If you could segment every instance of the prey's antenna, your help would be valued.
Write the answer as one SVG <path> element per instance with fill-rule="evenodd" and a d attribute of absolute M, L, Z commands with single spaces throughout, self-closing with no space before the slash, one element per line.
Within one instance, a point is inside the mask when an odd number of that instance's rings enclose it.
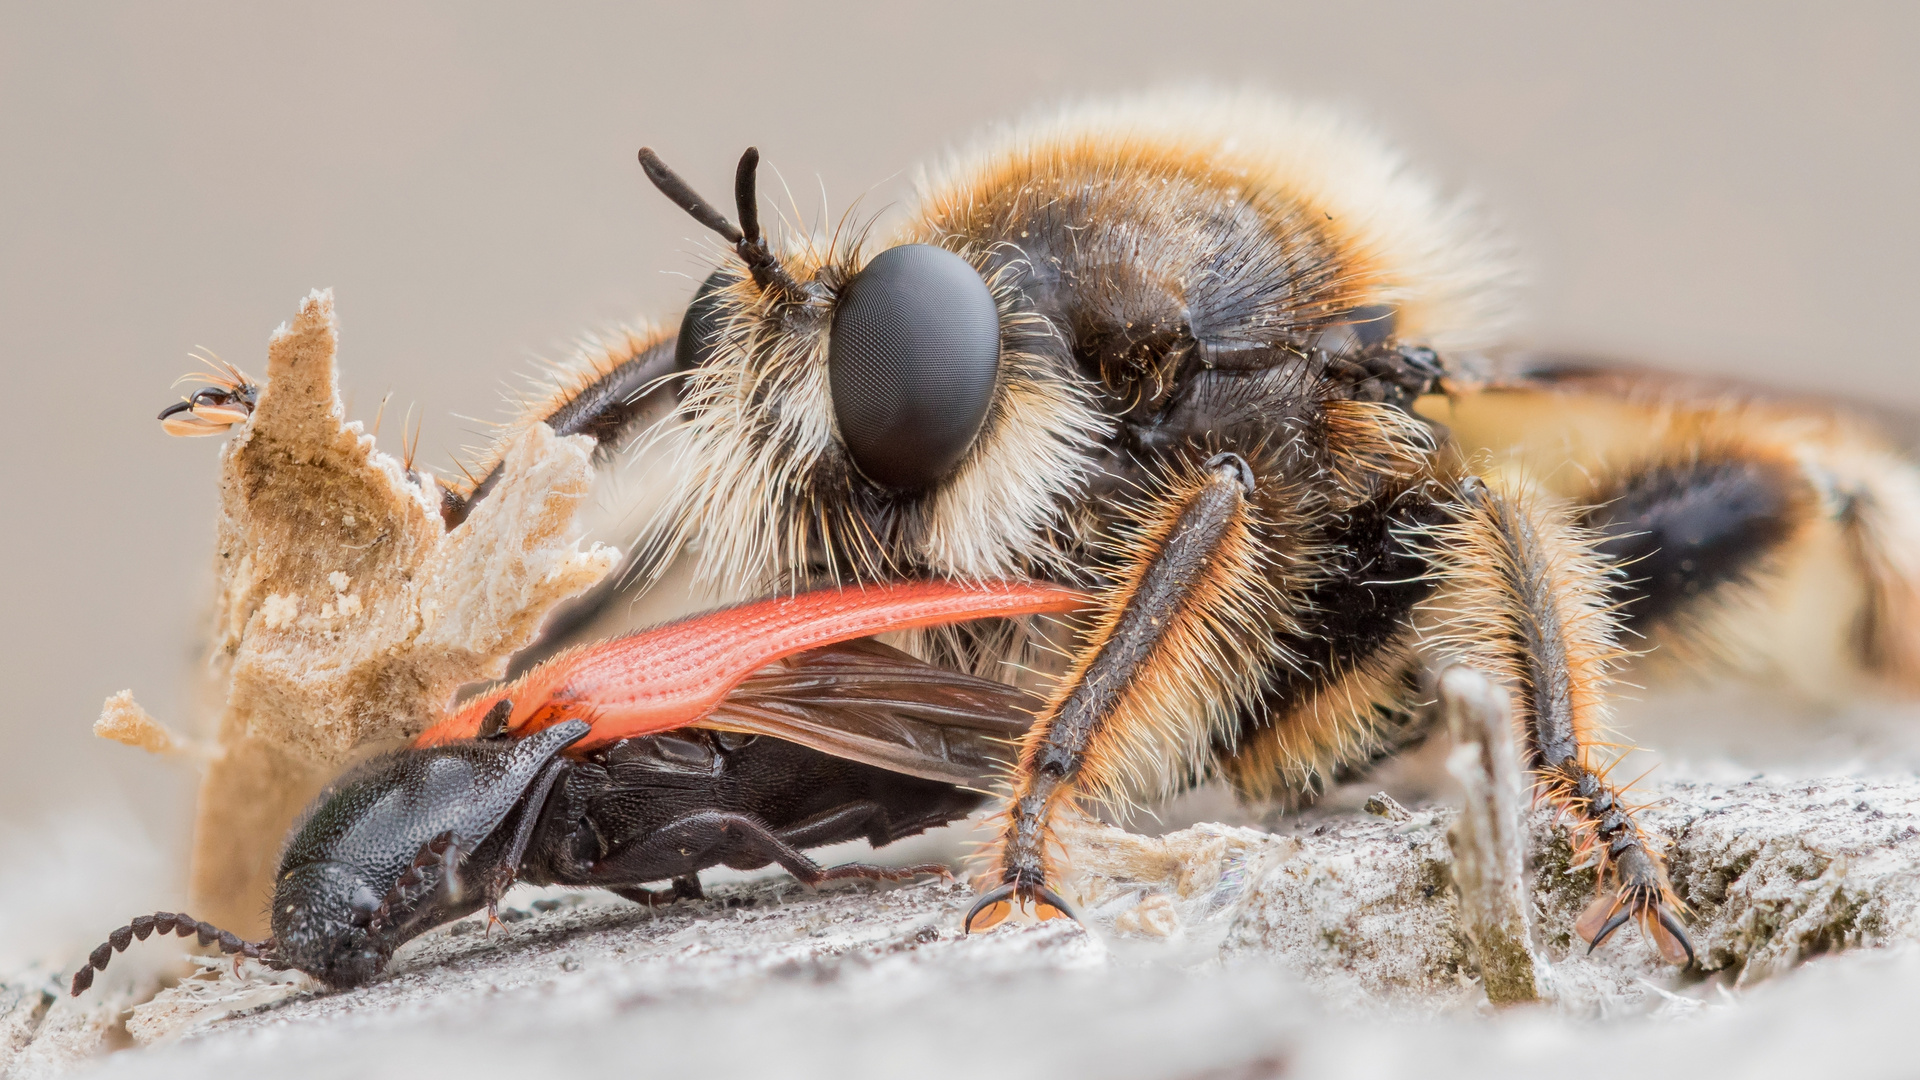
<path fill-rule="evenodd" d="M 70 993 L 77 997 L 92 985 L 96 971 L 106 969 L 114 951 L 125 951 L 134 939 L 144 940 L 156 931 L 160 934 L 176 933 L 180 937 L 196 936 L 202 946 L 217 945 L 221 952 L 260 959 L 272 967 L 283 969 L 289 966 L 277 956 L 273 939 L 249 941 L 183 913 L 160 912 L 153 915 L 134 918 L 130 924 L 115 930 L 108 940 L 94 950 L 86 963 L 73 976 Z"/>
<path fill-rule="evenodd" d="M 639 161 L 651 182 L 666 196 L 702 224 L 733 244 L 738 255 L 745 261 L 756 284 L 763 290 L 771 286 L 796 299 L 804 298 L 804 290 L 785 270 L 771 251 L 760 231 L 757 204 L 756 178 L 759 155 L 757 148 L 749 147 L 742 156 L 736 171 L 735 194 L 741 225 L 736 227 L 669 168 L 650 147 L 642 147 L 638 155 Z"/>

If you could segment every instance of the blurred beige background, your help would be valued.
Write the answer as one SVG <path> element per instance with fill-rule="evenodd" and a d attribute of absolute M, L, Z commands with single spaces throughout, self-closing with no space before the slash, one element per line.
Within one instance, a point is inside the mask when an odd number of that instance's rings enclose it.
<path fill-rule="evenodd" d="M 257 372 L 268 335 L 311 286 L 337 290 L 350 411 L 368 421 L 385 392 L 390 438 L 410 403 L 425 417 L 422 462 L 442 468 L 513 377 L 581 328 L 647 313 L 669 314 L 689 293 L 705 238 L 646 185 L 632 155 L 645 142 L 718 197 L 741 148 L 756 142 L 810 214 L 825 190 L 836 213 L 857 195 L 875 210 L 902 192 L 913 165 L 990 122 L 1054 99 L 1184 80 L 1254 85 L 1342 103 L 1382 128 L 1449 185 L 1477 193 L 1523 246 L 1535 271 L 1528 339 L 1920 406 L 1909 313 L 1920 278 L 1920 10 L 1908 5 L 1690 8 L 1511 4 L 1155 3 L 1125 0 L 1069 5 L 979 0 L 970 3 L 796 4 L 607 3 L 515 9 L 479 4 L 13 5 L 0 10 L 0 343 L 11 407 L 5 429 L 0 825 L 18 831 L 92 807 L 177 840 L 193 778 L 172 765 L 88 737 L 103 697 L 128 686 L 161 719 L 188 719 L 209 568 L 217 440 L 171 441 L 153 420 L 197 345 Z"/>

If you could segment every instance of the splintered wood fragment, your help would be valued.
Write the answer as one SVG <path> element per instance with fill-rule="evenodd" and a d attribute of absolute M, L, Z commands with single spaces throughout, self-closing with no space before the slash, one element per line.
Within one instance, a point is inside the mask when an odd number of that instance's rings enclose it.
<path fill-rule="evenodd" d="M 195 831 L 191 894 L 195 914 L 246 936 L 262 934 L 278 851 L 291 821 L 309 798 L 361 745 L 410 737 L 442 717 L 461 685 L 501 677 L 512 655 L 532 642 L 549 610 L 597 583 L 618 562 L 619 552 L 599 544 L 582 551 L 575 517 L 593 482 L 591 439 L 558 437 L 543 423 L 519 431 L 503 446 L 500 478 L 489 498 L 455 529 L 444 526 L 434 478 L 389 456 L 342 413 L 335 360 L 338 335 L 330 292 L 314 292 L 269 342 L 265 384 L 257 408 L 222 454 L 214 666 L 225 678 L 226 701 L 216 734 L 219 751 L 203 782 Z"/>
<path fill-rule="evenodd" d="M 1520 812 L 1521 774 L 1514 749 L 1508 693 L 1472 667 L 1454 666 L 1442 673 L 1439 683 L 1440 706 L 1455 746 L 1446 765 L 1465 790 L 1465 805 L 1447 837 L 1454 856 L 1453 876 L 1460 896 L 1460 922 L 1490 1002 L 1501 1005 L 1543 998 L 1545 968 L 1534 951 L 1523 849 L 1525 834 Z"/>
<path fill-rule="evenodd" d="M 104 701 L 101 714 L 93 726 L 93 735 L 164 756 L 176 754 L 191 748 L 188 741 L 150 715 L 134 700 L 131 690 L 124 690 Z"/>
<path fill-rule="evenodd" d="M 1412 813 L 1382 790 L 1369 797 L 1361 807 L 1365 812 L 1394 822 L 1404 822 L 1412 819 Z"/>

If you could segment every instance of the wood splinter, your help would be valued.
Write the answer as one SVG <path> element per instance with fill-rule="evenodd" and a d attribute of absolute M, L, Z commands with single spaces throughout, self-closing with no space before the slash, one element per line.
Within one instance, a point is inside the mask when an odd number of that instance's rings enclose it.
<path fill-rule="evenodd" d="M 1524 861 L 1524 831 L 1520 812 L 1522 787 L 1507 693 L 1474 668 L 1453 665 L 1439 676 L 1439 705 L 1455 746 L 1446 767 L 1465 789 L 1465 807 L 1447 836 L 1454 858 L 1453 874 L 1460 899 L 1460 923 L 1469 944 L 1470 959 L 1479 972 L 1489 1000 L 1498 1005 L 1535 1001 L 1547 996 L 1547 969 L 1535 952 Z"/>
<path fill-rule="evenodd" d="M 150 753 L 203 766 L 217 756 L 216 748 L 205 742 L 184 736 L 150 715 L 134 700 L 131 690 L 123 690 L 105 700 L 100 717 L 94 722 L 92 730 L 95 736 L 145 750 Z"/>

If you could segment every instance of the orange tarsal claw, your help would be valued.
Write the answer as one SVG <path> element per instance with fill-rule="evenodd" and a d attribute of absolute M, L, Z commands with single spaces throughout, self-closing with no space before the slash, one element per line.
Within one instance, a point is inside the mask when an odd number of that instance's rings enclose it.
<path fill-rule="evenodd" d="M 1602 891 L 1576 921 L 1574 929 L 1580 940 L 1587 942 L 1590 954 L 1629 921 L 1636 921 L 1644 934 L 1666 962 L 1676 965 L 1693 964 L 1696 958 L 1693 946 L 1673 910 L 1679 903 L 1669 895 L 1643 890 L 1628 889 L 1621 891 Z"/>
<path fill-rule="evenodd" d="M 571 748 L 574 753 L 629 738 L 691 725 L 708 715 L 746 677 L 773 662 L 817 647 L 880 633 L 988 618 L 1067 612 L 1087 605 L 1088 597 L 1078 590 L 1033 581 L 971 585 L 928 581 L 823 590 L 748 603 L 564 653 L 508 685 L 484 693 L 416 738 L 415 746 L 439 745 L 501 730 L 494 706 L 507 701 L 504 731 L 523 737 L 568 718 L 590 721 L 593 732 Z"/>
<path fill-rule="evenodd" d="M 963 929 L 970 934 L 990 929 L 1004 922 L 1017 907 L 1024 912 L 1030 909 L 1036 921 L 1044 922 L 1059 918 L 1080 921 L 1071 906 L 1061 896 L 1045 886 L 1023 888 L 1005 883 L 979 897 L 963 919 Z"/>

